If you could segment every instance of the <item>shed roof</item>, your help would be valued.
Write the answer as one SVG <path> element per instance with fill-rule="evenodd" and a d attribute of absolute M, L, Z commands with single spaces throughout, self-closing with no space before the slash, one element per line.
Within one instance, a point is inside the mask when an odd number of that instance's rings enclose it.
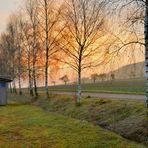
<path fill-rule="evenodd" d="M 4 77 L 0 77 L 0 82 L 5 82 L 6 83 L 14 81 L 10 78 Z"/>

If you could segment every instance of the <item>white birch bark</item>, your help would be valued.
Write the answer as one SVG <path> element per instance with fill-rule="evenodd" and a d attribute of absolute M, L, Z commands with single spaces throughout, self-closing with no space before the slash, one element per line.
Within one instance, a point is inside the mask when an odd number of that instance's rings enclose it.
<path fill-rule="evenodd" d="M 15 82 L 16 83 L 14 79 L 12 83 L 13 85 L 13 93 L 17 94 L 16 86 Z"/>
<path fill-rule="evenodd" d="M 19 95 L 22 95 L 22 91 L 21 88 L 22 90 L 21 85 L 21 50 L 19 46 L 18 51 L 18 76 L 19 90 Z"/>
<path fill-rule="evenodd" d="M 44 3 L 45 7 L 45 25 L 46 39 L 46 57 L 45 72 L 45 84 L 46 98 L 50 97 L 49 96 L 48 85 L 48 68 L 49 64 L 48 66 L 49 56 L 49 39 L 48 24 L 48 2 L 49 1 L 45 0 L 44 1 L 45 5 Z"/>
<path fill-rule="evenodd" d="M 77 102 L 76 102 L 78 106 L 81 104 L 81 72 L 78 72 L 78 79 L 77 92 Z"/>
<path fill-rule="evenodd" d="M 147 113 L 148 116 L 148 0 L 146 0 L 145 4 L 146 2 L 145 11 L 145 20 L 144 27 L 145 41 L 145 53 L 146 67 L 146 80 L 147 78 L 146 87 L 146 99 Z"/>
<path fill-rule="evenodd" d="M 34 95 L 33 92 L 32 80 L 31 71 L 31 67 L 30 63 L 31 61 L 30 48 L 28 50 L 28 60 L 27 58 L 28 62 L 28 71 L 29 85 L 29 92 L 32 97 Z"/>
<path fill-rule="evenodd" d="M 81 78 L 82 64 L 81 66 L 82 62 L 82 55 L 83 47 L 81 47 L 79 56 L 79 60 L 78 71 L 78 80 L 77 93 L 77 102 L 76 102 L 78 106 L 81 104 Z"/>
<path fill-rule="evenodd" d="M 36 67 L 35 69 L 36 61 L 36 50 L 37 40 L 36 27 L 36 22 L 35 25 L 33 28 L 33 36 L 34 40 L 33 53 L 33 63 L 32 70 L 33 68 L 32 73 L 34 88 L 35 96 L 38 97 L 37 85 L 36 80 Z"/>

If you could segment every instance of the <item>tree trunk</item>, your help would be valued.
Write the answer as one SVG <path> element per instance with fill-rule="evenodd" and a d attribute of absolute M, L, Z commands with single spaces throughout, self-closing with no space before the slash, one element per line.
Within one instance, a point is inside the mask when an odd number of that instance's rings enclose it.
<path fill-rule="evenodd" d="M 11 82 L 9 85 L 10 93 L 13 93 L 12 84 Z"/>
<path fill-rule="evenodd" d="M 48 38 L 47 36 L 46 39 L 46 59 L 45 72 L 45 86 L 46 96 L 47 100 L 49 97 L 48 84 L 48 50 L 49 52 L 48 44 L 48 40 L 47 42 Z M 48 34 L 47 32 L 46 34 Z"/>
<path fill-rule="evenodd" d="M 77 91 L 77 102 L 76 102 L 78 106 L 81 104 L 81 68 L 79 68 L 78 74 L 78 78 Z"/>
<path fill-rule="evenodd" d="M 49 64 L 48 66 L 49 56 L 49 37 L 48 33 L 49 35 L 48 28 L 48 7 L 47 0 L 43 1 L 45 2 L 45 16 L 46 22 L 45 26 L 46 30 L 45 28 L 46 32 L 46 58 L 45 73 L 45 84 L 46 98 L 48 99 L 49 98 L 48 83 L 48 68 Z"/>
<path fill-rule="evenodd" d="M 29 90 L 30 96 L 34 96 L 32 84 L 31 71 L 30 69 L 29 72 Z"/>
<path fill-rule="evenodd" d="M 78 70 L 78 78 L 77 91 L 77 102 L 76 102 L 79 107 L 81 104 L 81 76 L 82 66 L 81 68 L 82 64 L 82 58 L 83 46 L 79 48 L 82 48 L 80 50 L 79 57 Z"/>
<path fill-rule="evenodd" d="M 48 59 L 46 54 L 46 59 L 45 73 L 45 84 L 46 98 L 48 99 L 49 98 L 48 85 Z M 46 52 L 47 55 L 48 52 Z"/>
<path fill-rule="evenodd" d="M 94 84 L 96 82 L 95 78 L 94 80 Z"/>
<path fill-rule="evenodd" d="M 36 80 L 36 71 L 35 67 L 36 61 L 36 50 L 37 46 L 36 48 L 37 44 L 36 31 L 36 26 L 34 26 L 33 28 L 33 32 L 34 36 L 33 34 L 34 38 L 34 42 L 33 53 L 33 60 L 32 71 L 32 75 L 34 87 L 34 92 L 36 97 L 38 97 L 37 85 Z"/>
<path fill-rule="evenodd" d="M 34 96 L 33 92 L 32 81 L 31 71 L 30 60 L 30 50 L 29 48 L 28 55 L 28 71 L 29 85 L 29 90 L 30 96 Z"/>
<path fill-rule="evenodd" d="M 13 81 L 13 93 L 17 94 L 16 86 L 15 81 L 14 79 Z"/>
<path fill-rule="evenodd" d="M 36 76 L 35 63 L 35 59 L 33 59 L 33 67 L 32 74 L 34 87 L 35 96 L 38 97 L 38 94 L 36 80 Z"/>
<path fill-rule="evenodd" d="M 83 48 L 81 47 L 79 58 L 78 72 L 78 79 L 77 92 L 77 105 L 79 106 L 81 103 L 81 67 L 82 57 L 82 53 L 83 49 L 82 51 Z"/>
<path fill-rule="evenodd" d="M 19 46 L 18 53 L 18 76 L 19 90 L 19 95 L 22 95 L 21 82 L 21 53 L 20 48 Z"/>
<path fill-rule="evenodd" d="M 38 94 L 36 81 L 36 72 L 34 66 L 33 67 L 33 73 L 32 71 L 33 75 L 33 79 L 34 87 L 35 96 L 38 97 Z"/>
<path fill-rule="evenodd" d="M 146 67 L 146 74 L 147 81 L 146 85 L 147 83 L 146 88 L 147 86 L 146 91 L 146 99 L 147 113 L 148 116 L 148 0 L 146 0 L 145 15 L 145 21 L 144 26 L 145 30 L 144 28 L 145 32 L 144 30 L 145 38 L 145 53 Z"/>
<path fill-rule="evenodd" d="M 15 67 L 15 55 L 12 56 L 13 60 L 12 58 L 13 64 L 13 72 L 12 73 L 14 74 L 12 74 L 14 80 L 15 75 L 16 75 L 15 70 L 16 70 Z M 12 93 L 18 94 L 17 93 L 15 82 L 15 79 L 14 81 L 13 79 L 12 86 Z"/>

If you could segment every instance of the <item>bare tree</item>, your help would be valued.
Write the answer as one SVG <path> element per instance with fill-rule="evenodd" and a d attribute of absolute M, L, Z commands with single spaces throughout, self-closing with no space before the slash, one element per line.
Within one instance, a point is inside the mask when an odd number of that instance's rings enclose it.
<path fill-rule="evenodd" d="M 146 0 L 145 3 L 145 17 L 144 28 L 145 42 L 145 53 L 146 67 L 146 72 L 147 84 L 146 82 L 147 86 L 146 93 L 146 98 L 147 112 L 147 116 L 148 114 L 148 0 Z"/>
<path fill-rule="evenodd" d="M 69 79 L 67 75 L 65 75 L 59 79 L 65 83 L 66 86 L 67 82 L 69 82 Z"/>
<path fill-rule="evenodd" d="M 19 95 L 22 95 L 22 91 L 21 78 L 21 57 L 22 57 L 21 53 L 21 49 L 23 38 L 22 29 L 23 31 L 24 23 L 22 19 L 22 16 L 18 16 L 18 20 L 16 20 L 15 24 L 16 22 L 16 34 L 17 32 L 16 38 L 17 42 L 16 40 L 17 43 L 16 48 L 17 46 L 18 54 L 18 74 L 19 88 Z M 18 26 L 17 24 L 18 22 Z"/>
<path fill-rule="evenodd" d="M 99 76 L 97 73 L 95 73 L 91 75 L 91 78 L 93 81 L 95 83 Z"/>
<path fill-rule="evenodd" d="M 7 59 L 7 63 L 5 60 L 5 64 L 9 63 L 9 67 L 7 64 L 7 70 L 10 70 L 6 72 L 7 71 L 1 70 L 6 73 L 9 75 L 14 79 L 13 84 L 14 91 L 16 92 L 16 86 L 15 81 L 16 77 L 18 79 L 19 95 L 22 95 L 22 88 L 21 79 L 23 68 L 22 61 L 22 57 L 21 52 L 22 54 L 22 48 L 23 36 L 22 32 L 24 25 L 24 21 L 23 23 L 22 16 L 20 15 L 14 14 L 10 16 L 10 19 L 7 25 L 7 28 L 6 33 L 1 36 L 1 44 L 3 48 L 3 52 L 6 51 L 7 51 L 7 58 L 5 57 Z"/>
<path fill-rule="evenodd" d="M 6 30 L 8 34 L 9 38 L 9 42 L 10 48 L 6 48 L 9 49 L 10 55 L 9 53 L 9 58 L 6 59 L 10 59 L 11 63 L 10 62 L 11 68 L 10 67 L 11 71 L 10 75 L 13 80 L 12 85 L 13 87 L 12 92 L 17 94 L 16 85 L 15 78 L 16 80 L 17 69 L 15 61 L 16 49 L 17 51 L 16 47 L 15 40 L 14 36 L 15 38 L 16 31 L 12 20 L 10 16 L 10 20 L 7 25 L 7 30 Z"/>
<path fill-rule="evenodd" d="M 106 4 L 104 1 L 92 0 L 68 0 L 70 1 L 66 1 L 64 15 L 65 20 L 67 25 L 62 34 L 62 41 L 59 43 L 61 48 L 66 56 L 65 60 L 63 57 L 59 59 L 62 63 L 63 62 L 71 67 L 76 71 L 78 75 L 77 94 L 77 104 L 80 105 L 81 101 L 81 76 L 82 72 L 84 69 L 96 66 L 102 63 L 103 62 L 102 60 L 106 54 L 105 48 L 103 46 L 102 42 L 100 42 L 104 35 L 104 28 L 105 16 L 105 12 L 107 12 L 105 9 Z"/>
<path fill-rule="evenodd" d="M 38 97 L 37 85 L 36 78 L 36 66 L 35 68 L 36 64 L 37 49 L 38 37 L 38 1 L 36 0 L 28 0 L 30 1 L 26 1 L 26 11 L 28 15 L 30 24 L 32 29 L 32 35 L 33 39 L 32 44 L 32 73 L 33 83 L 35 96 Z"/>
<path fill-rule="evenodd" d="M 8 77 L 13 78 L 14 74 L 13 73 L 12 57 L 11 52 L 12 54 L 12 50 L 11 46 L 12 48 L 11 35 L 8 33 L 10 32 L 5 32 L 7 33 L 2 33 L 0 39 L 0 76 L 4 77 Z"/>
<path fill-rule="evenodd" d="M 112 81 L 115 80 L 115 74 L 113 73 L 112 72 L 110 76 Z"/>
<path fill-rule="evenodd" d="M 22 18 L 22 16 L 21 15 L 17 15 L 15 14 L 10 17 L 9 28 L 11 32 L 9 33 L 12 33 L 14 40 L 13 39 L 11 43 L 14 44 L 12 48 L 15 48 L 16 49 L 15 54 L 17 65 L 17 69 L 18 81 L 19 91 L 19 95 L 22 95 L 22 90 L 21 77 L 22 71 L 21 66 L 22 68 L 21 61 L 21 57 L 22 57 L 21 53 L 22 41 L 23 41 L 22 30 L 24 26 L 23 23 L 24 25 Z"/>
<path fill-rule="evenodd" d="M 55 54 L 58 50 L 56 42 L 59 40 L 60 34 L 64 27 L 61 27 L 60 24 L 60 16 L 61 8 L 57 8 L 56 5 L 56 1 L 54 0 L 39 0 L 40 10 L 39 21 L 40 19 L 40 27 L 42 31 L 42 37 L 43 49 L 45 49 L 45 84 L 46 98 L 50 97 L 49 96 L 48 82 L 49 76 L 49 64 Z"/>
<path fill-rule="evenodd" d="M 131 9 L 130 14 L 126 14 L 128 15 L 126 22 L 126 25 L 128 22 L 128 28 L 133 27 L 135 26 L 133 25 L 141 24 L 143 25 L 144 23 L 144 33 L 142 33 L 142 38 L 140 35 L 140 39 L 138 35 L 136 35 L 136 39 L 129 41 L 125 43 L 121 42 L 124 44 L 118 49 L 118 51 L 125 47 L 130 45 L 133 44 L 138 44 L 144 46 L 145 46 L 145 53 L 146 73 L 147 83 L 146 81 L 147 86 L 146 91 L 146 98 L 147 114 L 148 116 L 148 0 L 126 0 L 124 1 L 120 2 L 120 3 L 116 1 L 115 3 L 119 3 L 117 4 L 121 10 L 120 11 L 124 9 L 125 8 L 129 8 Z M 141 28 L 143 27 L 138 27 Z"/>
<path fill-rule="evenodd" d="M 26 22 L 25 25 L 24 30 L 23 28 L 24 42 L 24 49 L 27 63 L 28 79 L 29 88 L 29 92 L 31 96 L 34 96 L 33 87 L 32 72 L 32 55 L 31 57 L 32 53 L 32 36 L 30 32 L 30 28 L 31 28 L 30 24 Z"/>
<path fill-rule="evenodd" d="M 56 85 L 56 81 L 52 80 L 51 83 L 55 86 Z"/>
<path fill-rule="evenodd" d="M 11 46 L 10 39 L 10 35 L 6 33 L 2 33 L 1 35 L 0 46 L 0 64 L 1 62 L 0 67 L 0 75 L 2 76 L 7 74 L 8 75 L 12 74 L 11 73 L 11 63 L 10 65 L 11 61 Z"/>
<path fill-rule="evenodd" d="M 99 75 L 99 77 L 103 83 L 104 79 L 105 81 L 106 76 L 106 75 L 107 74 L 103 73 Z"/>

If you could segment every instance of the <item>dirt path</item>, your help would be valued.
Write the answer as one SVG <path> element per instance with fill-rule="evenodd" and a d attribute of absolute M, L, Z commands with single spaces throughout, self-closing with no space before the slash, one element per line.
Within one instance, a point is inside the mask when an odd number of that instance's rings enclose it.
<path fill-rule="evenodd" d="M 145 100 L 145 95 L 141 95 L 127 94 L 118 94 L 104 93 L 91 93 L 83 92 L 82 95 L 84 97 L 91 96 L 89 97 L 102 98 L 106 99 L 104 98 L 113 99 L 124 99 L 139 100 L 143 100 L 141 101 Z M 54 92 L 52 93 L 57 94 L 72 95 L 76 95 L 76 93 L 72 92 Z"/>

